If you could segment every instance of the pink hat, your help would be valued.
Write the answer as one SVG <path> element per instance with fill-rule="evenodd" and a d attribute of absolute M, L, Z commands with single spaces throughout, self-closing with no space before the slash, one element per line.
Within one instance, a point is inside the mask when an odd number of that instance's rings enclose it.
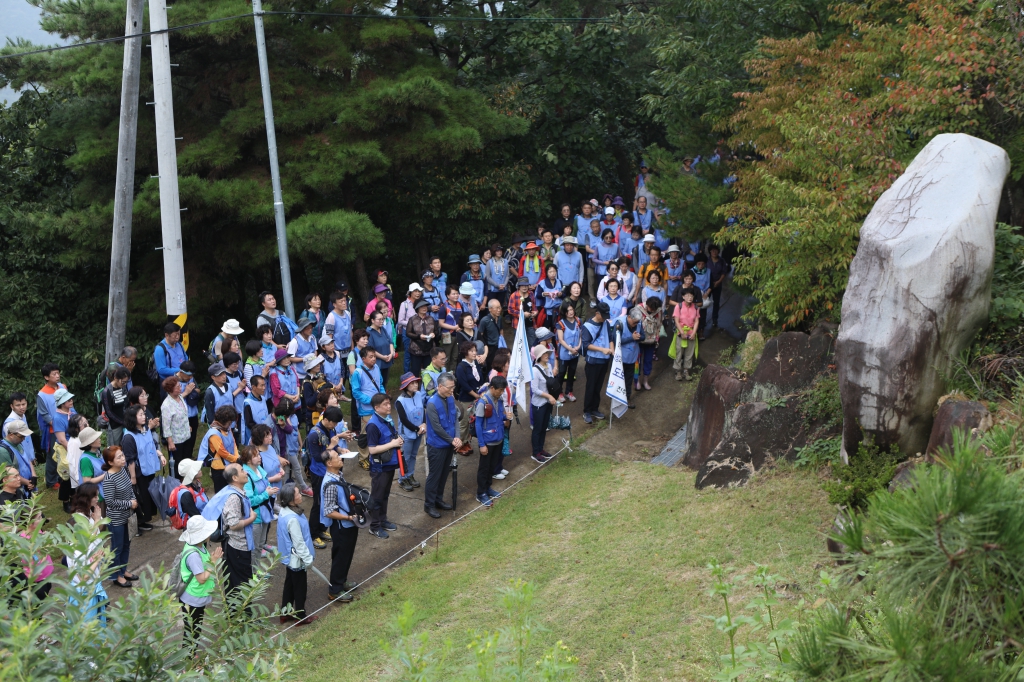
<path fill-rule="evenodd" d="M 551 349 L 546 346 L 542 344 L 536 344 L 531 350 L 531 356 L 534 361 L 538 361 L 546 354 L 551 352 Z"/>

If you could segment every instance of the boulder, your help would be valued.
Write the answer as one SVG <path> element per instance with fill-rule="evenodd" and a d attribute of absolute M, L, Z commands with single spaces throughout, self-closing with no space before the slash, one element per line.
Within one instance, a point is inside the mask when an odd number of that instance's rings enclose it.
<path fill-rule="evenodd" d="M 694 396 L 687 424 L 686 436 L 681 463 L 696 470 L 701 467 L 720 440 L 727 425 L 727 419 L 744 388 L 744 383 L 738 379 L 725 367 L 712 364 L 702 371 Z"/>
<path fill-rule="evenodd" d="M 925 453 L 930 457 L 937 453 L 940 449 L 946 447 L 951 448 L 953 444 L 953 430 L 958 429 L 969 432 L 975 429 L 983 432 L 992 427 L 992 418 L 987 408 L 980 402 L 950 399 L 942 402 L 936 413 Z"/>
<path fill-rule="evenodd" d="M 757 367 L 751 378 L 754 384 L 770 384 L 779 389 L 781 393 L 785 394 L 810 385 L 818 373 L 824 370 L 832 358 L 834 337 L 825 329 L 819 328 L 809 335 L 801 332 L 784 332 L 766 342 Z"/>
<path fill-rule="evenodd" d="M 949 374 L 951 361 L 965 348 L 988 315 L 994 252 L 994 225 L 1002 187 L 1009 168 L 1009 158 L 1001 148 L 966 134 L 940 134 L 930 141 L 896 182 L 879 198 L 861 229 L 859 245 L 850 268 L 850 276 L 842 305 L 842 318 L 836 353 L 844 419 L 842 456 L 845 462 L 865 435 L 884 449 L 895 443 L 909 455 L 925 450 L 932 425 L 932 409 L 943 392 L 942 374 Z"/>
<path fill-rule="evenodd" d="M 899 489 L 909 487 L 913 477 L 913 473 L 917 466 L 924 462 L 924 458 L 920 457 L 916 457 L 901 462 L 897 467 L 890 482 L 887 487 L 888 492 L 892 493 Z"/>
<path fill-rule="evenodd" d="M 804 421 L 798 410 L 798 400 L 790 399 L 785 406 L 772 407 L 766 402 L 752 402 L 739 405 L 733 414 L 729 428 L 699 470 L 696 479 L 696 488 L 701 489 L 708 487 L 724 488 L 741 486 L 770 459 L 795 458 L 796 450 L 807 442 Z"/>

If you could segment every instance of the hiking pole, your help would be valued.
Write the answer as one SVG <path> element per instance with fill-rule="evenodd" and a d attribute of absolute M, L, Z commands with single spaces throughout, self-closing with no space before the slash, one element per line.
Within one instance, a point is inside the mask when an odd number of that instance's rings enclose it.
<path fill-rule="evenodd" d="M 317 575 L 329 586 L 331 585 L 330 580 L 317 568 L 311 564 L 310 569 Z"/>
<path fill-rule="evenodd" d="M 456 460 L 454 458 L 456 456 L 453 452 L 453 458 L 451 468 L 452 486 L 452 511 L 455 511 L 457 503 L 457 471 L 458 469 Z"/>

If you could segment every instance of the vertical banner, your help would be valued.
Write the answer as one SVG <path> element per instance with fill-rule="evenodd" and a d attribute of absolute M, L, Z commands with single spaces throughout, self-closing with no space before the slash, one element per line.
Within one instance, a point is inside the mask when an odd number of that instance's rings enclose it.
<path fill-rule="evenodd" d="M 530 350 L 527 346 L 527 339 L 525 329 L 525 318 L 521 313 L 512 348 L 507 380 L 512 391 L 516 402 L 526 415 L 530 414 L 529 410 L 530 396 L 528 385 L 532 380 L 532 363 L 530 357 Z"/>
<path fill-rule="evenodd" d="M 611 399 L 611 413 L 618 418 L 622 418 L 628 410 L 628 401 L 625 382 L 621 346 L 621 329 L 618 329 L 616 335 L 616 343 L 606 391 L 606 395 Z"/>

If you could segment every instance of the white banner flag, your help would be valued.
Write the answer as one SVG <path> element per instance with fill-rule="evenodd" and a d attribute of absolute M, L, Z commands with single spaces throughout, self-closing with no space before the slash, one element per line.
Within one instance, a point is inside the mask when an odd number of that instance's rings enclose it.
<path fill-rule="evenodd" d="M 532 365 L 526 333 L 525 318 L 521 313 L 512 348 L 507 380 L 516 402 L 525 415 L 529 416 L 530 396 L 529 384 L 532 380 Z"/>
<path fill-rule="evenodd" d="M 606 394 L 611 400 L 611 413 L 618 418 L 622 418 L 628 410 L 628 404 L 621 349 L 621 327 L 616 331 L 616 343 L 607 386 Z"/>

